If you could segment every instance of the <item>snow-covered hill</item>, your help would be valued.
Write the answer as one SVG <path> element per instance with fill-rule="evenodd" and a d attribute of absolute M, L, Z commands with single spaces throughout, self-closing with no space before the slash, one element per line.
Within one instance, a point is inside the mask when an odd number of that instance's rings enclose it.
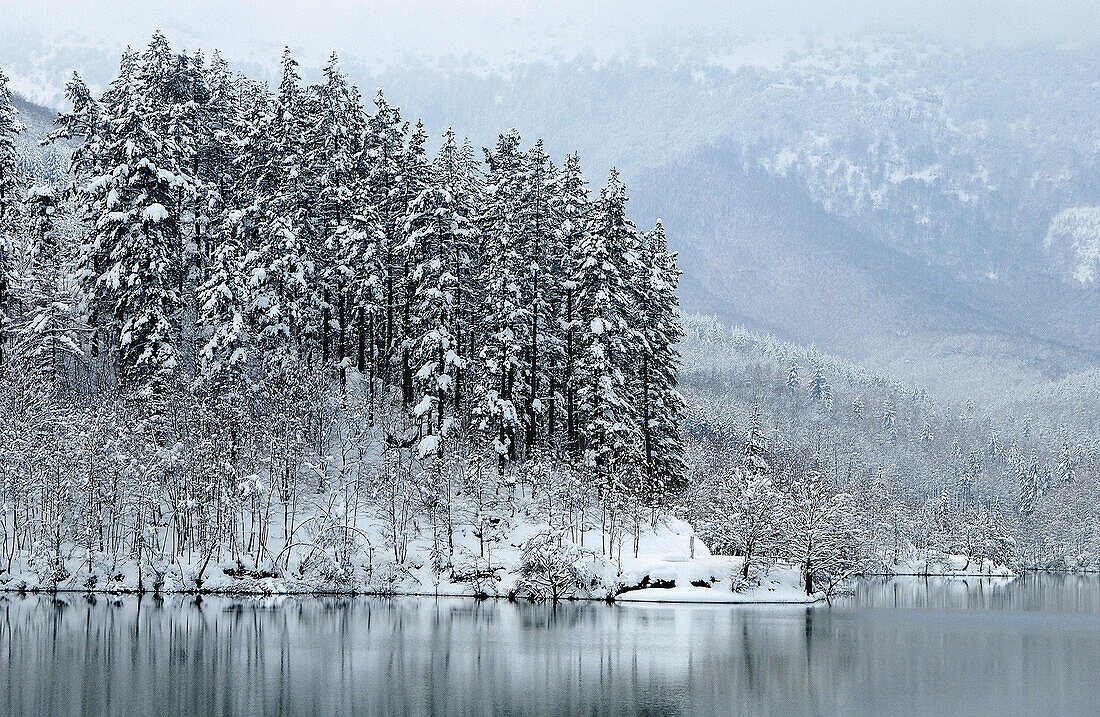
<path fill-rule="evenodd" d="M 1062 278 L 1085 287 L 1094 286 L 1100 276 L 1100 207 L 1075 207 L 1059 213 L 1051 222 L 1044 240 L 1044 247 L 1054 255 L 1057 267 L 1062 268 Z"/>

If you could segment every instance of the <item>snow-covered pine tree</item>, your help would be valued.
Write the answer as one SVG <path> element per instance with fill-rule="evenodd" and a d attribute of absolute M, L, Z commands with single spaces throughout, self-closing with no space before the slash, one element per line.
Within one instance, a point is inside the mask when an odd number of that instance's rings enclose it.
<path fill-rule="evenodd" d="M 796 394 L 800 383 L 799 368 L 798 364 L 794 362 L 789 365 L 785 386 L 792 394 Z"/>
<path fill-rule="evenodd" d="M 420 333 L 421 320 L 414 314 L 416 281 L 413 275 L 415 270 L 427 257 L 421 254 L 417 243 L 409 241 L 406 233 L 412 205 L 429 184 L 431 175 L 431 166 L 426 154 L 427 135 L 422 124 L 418 121 L 401 156 L 400 173 L 397 178 L 395 192 L 402 217 L 400 228 L 401 241 L 396 253 L 400 278 L 400 346 L 399 350 L 401 394 L 404 408 L 408 408 L 414 400 L 413 371 L 413 357 L 415 338 Z"/>
<path fill-rule="evenodd" d="M 206 340 L 200 355 L 202 375 L 208 379 L 229 380 L 240 376 L 247 368 L 248 350 L 251 343 L 246 316 L 252 292 L 256 287 L 251 284 L 245 270 L 244 261 L 247 251 L 242 240 L 242 212 L 233 210 L 227 218 L 219 222 L 217 242 L 205 269 L 203 282 L 198 291 L 199 324 L 205 329 Z"/>
<path fill-rule="evenodd" d="M 162 135 L 157 129 L 168 126 L 170 110 L 162 90 L 169 82 L 157 73 L 169 71 L 162 61 L 163 49 L 155 37 L 145 57 L 139 59 L 132 53 L 125 54 L 121 73 L 104 96 L 105 128 L 98 150 L 97 166 L 105 173 L 91 178 L 83 187 L 84 215 L 91 220 L 88 242 L 80 248 L 77 277 L 79 286 L 95 305 L 102 308 L 112 347 L 118 349 L 121 374 L 128 379 L 174 371 L 178 364 L 178 329 L 182 275 L 181 252 L 181 219 L 177 209 L 180 196 L 193 191 L 194 183 L 187 170 L 179 164 L 180 152 L 172 137 Z"/>
<path fill-rule="evenodd" d="M 208 143 L 210 90 L 206 81 L 205 57 L 199 51 L 191 55 L 171 52 L 162 34 L 154 35 L 158 58 L 162 57 L 167 76 L 161 94 L 167 121 L 162 133 L 169 138 L 176 154 L 174 162 L 191 176 L 191 186 L 177 185 L 174 212 L 179 218 L 180 308 L 178 345 L 182 369 L 187 376 L 193 377 L 197 371 L 203 340 L 199 323 L 198 290 L 202 281 L 203 252 L 216 217 L 221 214 L 216 184 L 205 180 L 210 173 L 205 166 L 206 157 L 205 148 Z"/>
<path fill-rule="evenodd" d="M 412 273 L 412 294 L 416 333 L 411 337 L 415 404 L 411 411 L 421 434 L 419 453 L 422 458 L 440 452 L 442 439 L 446 438 L 456 419 L 454 405 L 449 399 L 454 390 L 454 374 L 467 366 L 467 359 L 457 352 L 460 348 L 454 331 L 458 278 L 452 269 L 465 263 L 465 244 L 470 234 L 469 221 L 457 211 L 450 193 L 439 187 L 428 187 L 409 206 L 409 217 L 404 228 L 406 251 L 418 259 Z"/>
<path fill-rule="evenodd" d="M 533 453 L 540 433 L 544 433 L 548 442 L 554 426 L 546 420 L 556 392 L 553 376 L 560 361 L 561 338 L 558 325 L 552 313 L 554 302 L 553 295 L 558 287 L 550 280 L 549 271 L 556 263 L 557 239 L 554 195 L 557 173 L 544 149 L 542 141 L 538 140 L 526 154 L 518 206 L 517 237 L 526 260 L 523 272 L 520 277 L 522 298 L 528 312 L 528 325 L 525 332 L 526 343 L 521 364 L 521 379 L 525 387 L 524 412 L 524 428 L 525 450 L 529 456 Z M 540 431 L 539 423 L 544 421 L 547 425 Z"/>
<path fill-rule="evenodd" d="M 215 52 L 205 77 L 210 97 L 205 109 L 204 133 L 200 147 L 200 170 L 207 189 L 209 222 L 206 239 L 199 253 L 204 257 L 203 276 L 197 295 L 199 323 L 204 332 L 205 344 L 201 350 L 200 361 L 204 378 L 232 382 L 247 372 L 257 344 L 252 330 L 258 327 L 256 301 L 261 296 L 262 282 L 253 281 L 260 257 L 256 252 L 260 246 L 262 210 L 254 200 L 261 191 L 274 192 L 279 180 L 270 164 L 273 155 L 265 139 L 266 128 L 270 127 L 271 99 L 265 87 L 242 77 L 231 77 L 227 63 Z"/>
<path fill-rule="evenodd" d="M 1068 439 L 1063 439 L 1054 472 L 1054 478 L 1060 484 L 1065 484 L 1075 482 L 1081 463 L 1081 455 L 1082 451 L 1080 446 L 1072 446 Z"/>
<path fill-rule="evenodd" d="M 9 322 L 14 318 L 9 315 L 12 305 L 10 292 L 14 281 L 16 220 L 20 210 L 20 193 L 23 179 L 14 137 L 23 130 L 23 125 L 18 119 L 16 110 L 11 101 L 11 94 L 7 86 L 8 78 L 0 68 L 0 364 L 4 362 L 6 346 L 9 336 Z"/>
<path fill-rule="evenodd" d="M 653 505 L 660 502 L 681 485 L 685 475 L 684 452 L 679 428 L 685 402 L 676 388 L 679 356 L 676 346 L 684 336 L 678 318 L 677 285 L 680 273 L 677 267 L 675 254 L 668 252 L 664 228 L 659 219 L 653 231 L 642 237 L 634 280 L 637 286 L 637 330 L 641 337 L 639 355 L 635 364 L 635 382 L 638 392 L 635 402 L 642 441 L 646 475 L 643 490 L 645 499 Z M 750 461 L 763 458 L 761 451 L 750 456 Z M 758 427 L 759 409 L 754 412 L 754 426 Z"/>
<path fill-rule="evenodd" d="M 1019 488 L 1018 509 L 1021 515 L 1028 516 L 1034 513 L 1036 504 L 1043 493 L 1043 483 L 1040 466 L 1037 459 L 1033 456 L 1026 457 L 1022 455 L 1015 461 L 1014 469 Z"/>
<path fill-rule="evenodd" d="M 315 176 L 318 229 L 320 233 L 311 252 L 316 278 L 313 301 L 321 306 L 321 328 L 322 361 L 326 363 L 333 357 L 339 368 L 342 381 L 346 381 L 346 370 L 353 362 L 351 355 L 354 274 L 362 238 L 352 227 L 352 219 L 358 211 L 360 184 L 364 176 L 361 164 L 365 119 L 358 95 L 340 69 L 337 55 L 333 53 L 323 72 L 324 82 L 311 88 L 314 118 L 307 144 L 307 170 Z"/>
<path fill-rule="evenodd" d="M 59 114 L 55 121 L 57 128 L 47 136 L 48 141 L 66 140 L 74 145 L 71 152 L 69 170 L 70 182 L 64 194 L 76 198 L 75 217 L 86 225 L 95 222 L 95 206 L 86 202 L 79 189 L 93 178 L 106 175 L 104 151 L 106 124 L 104 107 L 94 96 L 76 72 L 65 87 L 66 98 L 72 106 L 71 112 Z M 101 343 L 98 330 L 100 315 L 98 302 L 94 298 L 81 295 L 85 313 L 82 319 L 88 329 L 88 342 L 92 358 L 99 356 Z M 92 264 L 88 269 L 96 273 L 103 271 L 104 257 L 101 252 L 95 252 L 91 258 Z M 79 291 L 79 284 L 74 278 L 70 283 Z"/>
<path fill-rule="evenodd" d="M 555 211 L 560 220 L 557 228 L 560 251 L 558 259 L 557 276 L 561 277 L 558 312 L 562 341 L 561 364 L 559 382 L 564 404 L 564 420 L 566 453 L 573 458 L 577 457 L 580 447 L 580 433 L 578 424 L 577 397 L 580 379 L 578 365 L 580 350 L 578 343 L 579 315 L 576 276 L 580 268 L 581 256 L 580 251 L 592 220 L 593 207 L 589 194 L 587 183 L 582 173 L 578 156 L 574 154 L 568 156 L 561 170 L 556 197 L 557 206 Z"/>
<path fill-rule="evenodd" d="M 613 172 L 598 201 L 591 230 L 585 237 L 580 248 L 581 260 L 576 278 L 580 320 L 579 340 L 580 346 L 579 367 L 583 375 L 579 385 L 578 399 L 585 450 L 585 464 L 597 480 L 602 496 L 611 500 L 628 485 L 636 485 L 641 476 L 644 457 L 640 449 L 637 417 L 626 382 L 634 352 L 630 348 L 637 335 L 632 323 L 635 317 L 632 294 L 620 268 L 627 266 L 627 255 L 637 243 L 637 232 L 625 214 L 626 194 L 617 172 Z"/>
<path fill-rule="evenodd" d="M 314 347 L 309 329 L 317 326 L 311 314 L 317 308 L 309 304 L 313 267 L 309 259 L 309 248 L 316 236 L 311 212 L 314 195 L 306 180 L 304 143 L 309 120 L 304 93 L 293 56 L 285 48 L 282 61 L 282 75 L 277 94 L 268 107 L 259 104 L 250 114 L 252 121 L 244 148 L 246 163 L 244 172 L 246 185 L 252 188 L 246 199 L 243 221 L 246 225 L 244 267 L 250 289 L 247 312 L 264 359 L 287 369 L 303 356 L 308 359 Z"/>
<path fill-rule="evenodd" d="M 85 328 L 81 317 L 80 296 L 69 275 L 71 242 L 63 240 L 58 222 L 60 216 L 59 195 L 51 186 L 34 185 L 26 193 L 26 234 L 22 259 L 24 272 L 19 282 L 20 303 L 25 310 L 15 328 L 16 352 L 30 370 L 56 387 L 67 359 L 79 359 L 83 357 L 82 339 Z"/>
<path fill-rule="evenodd" d="M 469 140 L 464 140 L 463 144 L 459 145 L 453 128 L 448 128 L 443 135 L 442 145 L 433 162 L 431 179 L 433 183 L 445 189 L 450 193 L 456 210 L 471 220 L 475 218 L 484 189 L 485 182 L 480 163 Z"/>
<path fill-rule="evenodd" d="M 374 98 L 375 112 L 369 117 L 365 147 L 367 158 L 367 178 L 364 188 L 364 204 L 371 209 L 367 221 L 375 226 L 374 231 L 364 231 L 361 236 L 367 245 L 361 246 L 361 256 L 374 255 L 369 265 L 360 262 L 360 287 L 373 276 L 377 276 L 379 285 L 369 292 L 360 291 L 359 315 L 374 324 L 374 331 L 357 332 L 367 340 L 373 337 L 376 347 L 373 351 L 376 367 L 370 371 L 388 382 L 391 378 L 400 343 L 396 310 L 402 290 L 396 252 L 400 243 L 405 211 L 398 185 L 401 175 L 408 126 L 401 118 L 399 109 L 388 103 L 380 89 Z M 358 353 L 365 353 L 365 347 L 360 346 Z"/>
<path fill-rule="evenodd" d="M 815 366 L 808 386 L 809 392 L 812 399 L 816 401 L 827 402 L 831 397 L 831 388 L 824 371 L 821 366 Z"/>
<path fill-rule="evenodd" d="M 515 460 L 518 456 L 517 436 L 520 415 L 525 414 L 520 377 L 526 330 L 530 322 L 529 309 L 525 306 L 519 280 L 527 265 L 519 235 L 517 198 L 521 196 L 525 158 L 519 147 L 520 139 L 518 132 L 512 130 L 501 135 L 494 150 L 485 150 L 489 171 L 484 205 L 478 219 L 478 227 L 483 239 L 482 250 L 485 257 L 479 282 L 483 292 L 481 321 L 483 334 L 479 353 L 480 367 L 477 410 L 482 431 L 491 438 L 502 472 L 507 460 Z"/>
<path fill-rule="evenodd" d="M 890 402 L 884 404 L 882 421 L 884 429 L 891 441 L 896 442 L 898 437 L 897 414 L 896 406 Z"/>
<path fill-rule="evenodd" d="M 207 93 L 206 100 L 199 112 L 199 135 L 197 139 L 195 171 L 198 179 L 207 185 L 207 201 L 208 221 L 214 223 L 225 214 L 224 209 L 233 199 L 237 181 L 238 167 L 234 164 L 243 140 L 241 132 L 244 125 L 243 106 L 240 97 L 248 83 L 235 81 L 225 59 L 215 50 L 203 74 L 202 80 Z M 201 253 L 209 257 L 214 250 L 212 238 L 218 229 L 213 225 L 207 242 L 200 246 Z"/>
<path fill-rule="evenodd" d="M 481 274 L 481 257 L 476 250 L 478 238 L 474 221 L 481 203 L 484 183 L 479 163 L 468 140 L 460 147 L 457 143 L 453 130 L 448 128 L 440 151 L 433 164 L 433 182 L 449 194 L 453 210 L 463 220 L 464 232 L 455 236 L 450 254 L 444 260 L 453 276 L 454 304 L 451 314 L 450 329 L 456 353 L 465 359 L 465 365 L 454 369 L 452 374 L 454 407 L 455 413 L 461 415 L 468 405 L 467 380 L 470 359 L 477 355 L 478 298 L 483 294 L 476 283 Z"/>

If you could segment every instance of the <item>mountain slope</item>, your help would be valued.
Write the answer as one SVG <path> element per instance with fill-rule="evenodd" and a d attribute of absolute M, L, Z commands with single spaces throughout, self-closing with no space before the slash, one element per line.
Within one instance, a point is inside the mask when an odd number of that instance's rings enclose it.
<path fill-rule="evenodd" d="M 658 211 L 680 254 L 684 310 L 716 312 L 728 321 L 804 344 L 813 343 L 832 352 L 946 392 L 964 391 L 989 398 L 1097 366 L 1097 356 L 1087 347 L 1034 333 L 1011 304 L 1012 297 L 1000 297 L 899 251 L 820 207 L 797 181 L 743 167 L 738 150 L 710 148 L 686 160 L 643 175 L 633 186 L 633 208 L 648 223 Z"/>

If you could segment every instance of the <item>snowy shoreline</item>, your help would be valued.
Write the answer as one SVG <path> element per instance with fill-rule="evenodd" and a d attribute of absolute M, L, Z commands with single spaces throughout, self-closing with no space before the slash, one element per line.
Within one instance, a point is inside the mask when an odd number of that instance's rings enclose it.
<path fill-rule="evenodd" d="M 24 588 L 0 587 L 0 596 L 15 595 L 61 595 L 166 597 L 171 596 L 215 597 L 259 599 L 264 598 L 388 598 L 392 599 L 411 598 L 424 598 L 486 600 L 501 600 L 513 602 L 528 602 L 527 600 L 505 595 L 477 595 L 466 593 L 381 592 L 314 590 L 300 590 L 273 592 L 240 590 L 224 591 L 180 589 L 155 591 L 130 589 Z M 806 605 L 826 600 L 825 595 L 805 596 L 804 592 L 801 599 L 756 599 L 750 593 L 728 593 L 715 595 L 710 599 L 706 599 L 707 588 L 659 588 L 633 591 L 609 597 L 591 597 L 573 596 L 561 598 L 559 602 L 581 602 L 615 604 L 657 604 L 662 603 L 685 604 L 773 605 Z"/>
<path fill-rule="evenodd" d="M 470 566 L 454 565 L 449 572 L 434 573 L 423 545 L 413 544 L 406 563 L 398 567 L 380 560 L 360 566 L 362 573 L 349 577 L 344 584 L 320 583 L 315 576 L 296 576 L 280 570 L 250 570 L 230 561 L 211 561 L 203 571 L 199 557 L 158 565 L 154 571 L 146 563 L 139 577 L 136 561 L 130 560 L 111 565 L 104 559 L 90 561 L 74 552 L 66 560 L 65 578 L 51 585 L 25 564 L 9 572 L 0 572 L 0 593 L 73 593 L 115 595 L 159 595 L 291 596 L 458 597 L 527 600 L 521 588 L 523 553 L 520 547 L 539 534 L 540 525 L 520 522 L 493 555 L 491 576 L 469 574 Z M 638 554 L 617 558 L 572 546 L 573 571 L 587 579 L 588 589 L 560 592 L 557 599 L 623 603 L 654 602 L 808 604 L 825 598 L 824 592 L 806 595 L 798 568 L 778 563 L 746 582 L 741 579 L 743 557 L 713 556 L 688 523 L 669 517 L 640 532 Z M 599 544 L 599 535 L 587 538 Z"/>
<path fill-rule="evenodd" d="M 601 602 L 611 604 L 655 604 L 810 605 L 828 599 L 822 591 L 808 596 L 797 580 L 797 571 L 787 566 L 777 567 L 761 578 L 761 584 L 739 592 L 723 588 L 719 582 L 713 587 L 676 584 L 670 587 L 628 588 L 612 594 L 583 596 L 575 595 L 559 598 L 564 602 Z M 443 590 L 439 591 L 349 590 L 291 587 L 284 585 L 265 587 L 236 586 L 228 589 L 184 588 L 160 589 L 55 587 L 0 585 L 0 595 L 75 595 L 108 596 L 171 596 L 263 598 L 282 597 L 352 598 L 357 597 L 392 598 L 462 598 L 478 600 L 528 601 L 513 594 L 477 594 L 470 591 Z M 1011 580 L 1019 576 L 984 573 L 919 574 L 911 573 L 864 573 L 858 579 L 877 578 L 994 579 Z M 700 558 L 698 566 L 688 562 L 689 569 L 711 563 Z M 1030 572 L 1068 572 L 1039 570 Z"/>
<path fill-rule="evenodd" d="M 456 532 L 456 546 L 463 546 L 442 571 L 433 568 L 429 543 L 425 537 L 411 541 L 403 564 L 378 554 L 361 555 L 351 571 L 337 575 L 299 574 L 261 562 L 248 567 L 234 559 L 210 560 L 197 555 L 156 562 L 142 561 L 140 574 L 136 560 L 114 561 L 107 557 L 70 548 L 57 581 L 28 555 L 19 555 L 11 571 L 0 571 L 0 593 L 131 595 L 378 597 L 414 597 L 580 601 L 619 603 L 773 604 L 808 605 L 827 599 L 824 590 L 806 594 L 800 567 L 780 562 L 752 567 L 745 578 L 744 557 L 713 555 L 688 522 L 669 517 L 639 529 L 637 555 L 623 555 L 619 544 L 618 557 L 568 542 L 552 543 L 553 560 L 569 575 L 569 587 L 542 583 L 539 595 L 532 598 L 523 573 L 531 558 L 524 553 L 545 534 L 546 526 L 529 518 L 513 524 L 488 558 L 479 557 L 472 537 L 464 527 Z M 864 572 L 852 577 L 916 577 L 950 579 L 1014 579 L 1017 573 L 990 560 L 976 561 L 957 555 L 937 555 L 884 566 L 881 573 Z M 590 545 L 602 545 L 598 531 L 581 537 Z"/>

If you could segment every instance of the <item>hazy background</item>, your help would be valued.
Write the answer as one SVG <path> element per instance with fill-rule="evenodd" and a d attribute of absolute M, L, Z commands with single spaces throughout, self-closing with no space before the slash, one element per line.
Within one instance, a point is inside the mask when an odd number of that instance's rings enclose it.
<path fill-rule="evenodd" d="M 435 136 L 450 125 L 479 144 L 491 144 L 499 131 L 515 125 L 530 142 L 541 136 L 556 157 L 577 150 L 597 188 L 613 165 L 624 171 L 639 224 L 662 218 L 681 257 L 683 308 L 842 357 L 952 400 L 972 397 L 992 408 L 1082 406 L 1095 413 L 1100 399 L 1100 126 L 1100 14 L 1090 2 L 759 3 L 547 2 L 294 3 L 290 2 L 12 2 L 1 0 L 0 61 L 16 91 L 39 106 L 21 105 L 32 136 L 45 131 L 73 69 L 100 88 L 113 76 L 123 46 L 143 46 L 158 27 L 178 49 L 219 49 L 236 67 L 254 76 L 273 78 L 283 45 L 289 44 L 312 80 L 333 49 L 366 94 L 381 85 L 409 119 L 422 118 Z"/>
<path fill-rule="evenodd" d="M 20 68 L 13 84 L 34 101 L 54 101 L 64 81 L 53 74 L 69 57 L 90 60 L 88 80 L 104 82 L 112 61 L 126 45 L 142 46 L 154 29 L 161 29 L 182 49 L 218 49 L 238 63 L 271 67 L 283 45 L 290 45 L 305 64 L 320 64 L 333 52 L 375 70 L 413 63 L 475 68 L 490 72 L 539 59 L 559 61 L 582 57 L 595 61 L 625 55 L 644 63 L 671 46 L 681 55 L 777 67 L 785 51 L 831 37 L 866 34 L 919 36 L 929 41 L 1006 46 L 1041 43 L 1062 48 L 1085 48 L 1100 42 L 1100 16 L 1093 2 L 1024 2 L 1017 0 L 957 2 L 930 0 L 920 3 L 867 0 L 856 2 L 723 2 L 685 0 L 681 2 L 562 0 L 534 2 L 529 0 L 424 0 L 420 2 L 328 0 L 324 3 L 283 0 L 240 2 L 216 0 L 36 0 L 32 2 L 0 0 L 0 61 Z"/>

